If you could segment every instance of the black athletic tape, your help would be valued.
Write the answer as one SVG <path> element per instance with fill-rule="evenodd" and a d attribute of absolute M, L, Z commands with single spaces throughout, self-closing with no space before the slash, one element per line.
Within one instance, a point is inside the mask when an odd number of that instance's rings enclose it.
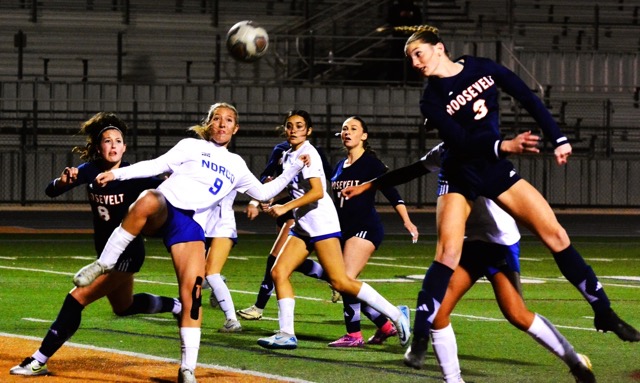
<path fill-rule="evenodd" d="M 202 296 L 201 292 L 203 280 L 203 278 L 199 276 L 196 279 L 194 286 L 192 290 L 192 305 L 191 309 L 190 314 L 191 319 L 195 320 L 199 320 L 199 309 L 201 306 L 201 300 Z"/>

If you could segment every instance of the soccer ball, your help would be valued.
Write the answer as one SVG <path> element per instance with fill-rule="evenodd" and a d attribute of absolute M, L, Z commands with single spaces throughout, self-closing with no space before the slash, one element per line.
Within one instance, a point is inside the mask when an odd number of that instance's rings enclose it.
<path fill-rule="evenodd" d="M 250 20 L 245 20 L 237 23 L 231 27 L 227 34 L 227 48 L 232 57 L 237 60 L 243 62 L 252 62 L 257 60 L 267 52 L 269 42 L 266 30 Z"/>

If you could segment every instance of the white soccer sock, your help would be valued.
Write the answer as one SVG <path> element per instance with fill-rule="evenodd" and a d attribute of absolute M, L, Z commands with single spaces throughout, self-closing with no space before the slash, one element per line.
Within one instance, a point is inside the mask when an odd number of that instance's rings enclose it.
<path fill-rule="evenodd" d="M 370 306 L 393 321 L 396 322 L 402 314 L 398 308 L 394 306 L 381 295 L 377 291 L 367 284 L 363 282 L 361 288 L 356 297 L 360 300 L 366 302 Z"/>
<path fill-rule="evenodd" d="M 174 298 L 174 306 L 172 310 L 172 313 L 175 314 L 180 314 L 182 310 L 182 306 L 180 300 L 176 298 Z"/>
<path fill-rule="evenodd" d="M 46 364 L 49 358 L 50 357 L 48 357 L 40 352 L 38 349 L 32 356 L 35 360 L 36 360 L 41 364 Z"/>
<path fill-rule="evenodd" d="M 572 367 L 581 361 L 572 346 L 563 335 L 558 332 L 554 325 L 542 316 L 536 313 L 533 321 L 530 327 L 526 332 L 534 339 L 566 363 L 570 367 Z"/>
<path fill-rule="evenodd" d="M 107 242 L 98 260 L 100 263 L 108 269 L 112 269 L 117 262 L 120 256 L 124 251 L 128 245 L 135 237 L 120 226 L 118 226 L 112 233 Z"/>
<path fill-rule="evenodd" d="M 181 362 L 181 368 L 195 370 L 198 356 L 201 334 L 201 329 L 193 327 L 180 327 L 181 351 L 182 355 Z"/>
<path fill-rule="evenodd" d="M 457 344 L 455 334 L 451 324 L 450 324 L 444 328 L 437 330 L 431 329 L 430 331 L 433 349 L 439 366 L 442 372 L 444 381 L 447 383 L 458 383 L 461 379 L 461 373 L 457 351 Z"/>
<path fill-rule="evenodd" d="M 218 302 L 221 309 L 224 313 L 227 320 L 228 319 L 237 320 L 234 304 L 231 297 L 230 292 L 227 285 L 223 280 L 220 274 L 212 274 L 205 277 L 210 286 L 215 297 Z"/>
<path fill-rule="evenodd" d="M 284 298 L 278 300 L 279 314 L 279 323 L 280 331 L 289 334 L 294 335 L 294 322 L 295 298 Z"/>

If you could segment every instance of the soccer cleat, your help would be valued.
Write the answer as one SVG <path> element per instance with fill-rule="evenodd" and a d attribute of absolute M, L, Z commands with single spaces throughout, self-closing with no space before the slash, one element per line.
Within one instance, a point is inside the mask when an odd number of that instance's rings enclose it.
<path fill-rule="evenodd" d="M 342 300 L 341 293 L 336 290 L 330 285 L 329 285 L 332 291 L 331 301 L 332 303 L 336 303 Z"/>
<path fill-rule="evenodd" d="M 111 271 L 111 269 L 102 264 L 97 260 L 83 267 L 75 274 L 73 278 L 73 282 L 76 286 L 81 287 L 87 286 L 97 279 L 100 275 L 105 274 Z"/>
<path fill-rule="evenodd" d="M 609 331 L 614 332 L 622 341 L 636 342 L 640 341 L 640 333 L 632 326 L 620 319 L 611 308 L 607 312 L 595 313 L 594 324 L 595 328 L 599 331 L 603 331 L 605 333 Z"/>
<path fill-rule="evenodd" d="M 242 327 L 239 321 L 232 319 L 227 319 L 224 324 L 218 331 L 218 332 L 225 333 L 231 333 L 242 332 Z"/>
<path fill-rule="evenodd" d="M 46 364 L 42 364 L 40 363 L 32 357 L 26 357 L 21 364 L 15 366 L 10 369 L 10 375 L 35 376 L 45 375 L 49 374 L 49 372 Z"/>
<path fill-rule="evenodd" d="M 393 336 L 397 335 L 397 330 L 393 326 L 390 331 L 386 332 L 380 329 L 377 329 L 374 335 L 368 339 L 367 344 L 379 345 L 383 344 L 386 339 Z"/>
<path fill-rule="evenodd" d="M 236 311 L 236 314 L 242 318 L 248 320 L 258 320 L 262 318 L 263 310 L 264 309 L 257 308 L 254 304 L 250 307 L 245 309 L 239 310 Z"/>
<path fill-rule="evenodd" d="M 410 324 L 410 312 L 408 306 L 402 305 L 396 307 L 402 312 L 397 321 L 393 321 L 396 328 L 397 334 L 400 340 L 400 344 L 404 346 L 408 343 L 411 335 Z"/>
<path fill-rule="evenodd" d="M 593 373 L 592 369 L 592 365 L 588 357 L 582 354 L 578 354 L 580 361 L 576 365 L 572 367 L 570 371 L 575 379 L 576 383 L 596 383 L 596 379 Z"/>
<path fill-rule="evenodd" d="M 197 383 L 197 381 L 193 370 L 185 368 L 180 368 L 178 372 L 178 383 Z"/>
<path fill-rule="evenodd" d="M 297 348 L 297 338 L 293 335 L 279 331 L 271 337 L 264 338 L 260 338 L 257 342 L 261 347 L 269 349 L 293 349 Z"/>
<path fill-rule="evenodd" d="M 354 337 L 348 334 L 347 334 L 337 340 L 332 342 L 328 344 L 329 347 L 344 348 L 360 347 L 364 347 L 364 342 L 362 337 Z"/>
<path fill-rule="evenodd" d="M 429 342 L 428 338 L 414 337 L 413 341 L 406 351 L 404 355 L 404 364 L 409 367 L 416 369 L 420 369 L 423 367 Z"/>

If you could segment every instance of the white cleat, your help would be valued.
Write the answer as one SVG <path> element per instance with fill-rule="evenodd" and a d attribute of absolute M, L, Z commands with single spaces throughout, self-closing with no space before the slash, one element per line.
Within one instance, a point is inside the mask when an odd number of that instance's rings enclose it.
<path fill-rule="evenodd" d="M 49 373 L 48 369 L 46 364 L 42 364 L 40 363 L 32 357 L 28 357 L 20 364 L 15 366 L 10 369 L 10 375 L 32 376 L 48 375 Z"/>
<path fill-rule="evenodd" d="M 258 320 L 262 318 L 263 313 L 263 309 L 257 308 L 254 304 L 250 307 L 245 309 L 239 310 L 236 311 L 236 314 L 242 318 L 246 320 Z"/>
<path fill-rule="evenodd" d="M 110 272 L 112 268 L 108 268 L 97 260 L 80 269 L 74 276 L 73 281 L 75 286 L 82 287 L 87 286 L 93 283 L 99 276 Z"/>
<path fill-rule="evenodd" d="M 239 321 L 232 319 L 227 319 L 224 324 L 218 331 L 218 332 L 225 333 L 231 333 L 242 332 L 242 327 Z"/>
<path fill-rule="evenodd" d="M 394 322 L 398 335 L 401 345 L 404 346 L 408 343 L 411 335 L 410 324 L 410 311 L 408 307 L 409 306 L 401 305 L 396 307 L 400 310 L 401 314 L 398 319 Z"/>
<path fill-rule="evenodd" d="M 178 374 L 178 383 L 197 383 L 197 381 L 195 377 L 194 371 L 190 369 L 186 369 L 180 368 Z"/>

